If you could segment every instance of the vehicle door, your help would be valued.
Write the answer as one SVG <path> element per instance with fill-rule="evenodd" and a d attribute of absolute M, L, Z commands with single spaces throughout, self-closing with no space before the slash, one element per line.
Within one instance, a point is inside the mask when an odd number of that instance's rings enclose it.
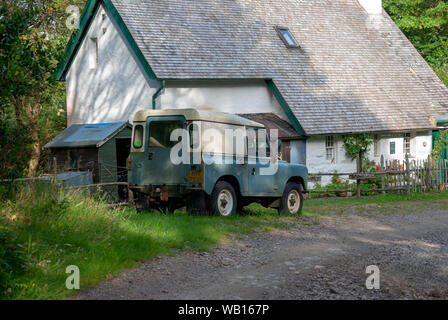
<path fill-rule="evenodd" d="M 268 196 L 274 194 L 275 184 L 275 174 L 266 174 L 267 169 L 270 167 L 271 163 L 269 139 L 267 135 L 266 129 L 254 128 L 248 128 L 248 182 L 248 196 Z"/>
<path fill-rule="evenodd" d="M 151 117 L 147 119 L 146 127 L 147 139 L 147 146 L 145 166 L 145 176 L 150 185 L 174 185 L 185 184 L 185 178 L 187 174 L 188 164 L 181 163 L 176 165 L 171 158 L 171 150 L 182 141 L 171 141 L 171 134 L 175 129 L 186 129 L 186 122 L 184 117 L 180 116 L 175 116 L 171 117 Z M 181 159 L 183 152 L 189 152 L 181 148 L 178 155 Z"/>

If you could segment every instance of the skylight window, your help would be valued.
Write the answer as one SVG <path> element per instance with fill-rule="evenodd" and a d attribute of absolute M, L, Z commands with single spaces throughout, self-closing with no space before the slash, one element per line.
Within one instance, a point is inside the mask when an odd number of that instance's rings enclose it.
<path fill-rule="evenodd" d="M 298 48 L 299 46 L 299 44 L 288 28 L 284 27 L 276 27 L 277 31 L 280 37 L 287 47 L 292 48 Z"/>

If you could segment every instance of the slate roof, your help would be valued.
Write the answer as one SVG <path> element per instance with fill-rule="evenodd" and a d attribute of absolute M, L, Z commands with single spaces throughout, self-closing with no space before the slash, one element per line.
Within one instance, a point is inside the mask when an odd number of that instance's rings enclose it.
<path fill-rule="evenodd" d="M 117 122 L 115 123 L 93 124 L 76 124 L 69 127 L 47 144 L 44 147 L 49 149 L 54 148 L 83 147 L 100 147 L 124 128 L 131 125 L 127 122 Z"/>
<path fill-rule="evenodd" d="M 293 126 L 288 122 L 282 119 L 276 115 L 272 113 L 255 113 L 251 114 L 238 114 L 240 116 L 264 125 L 268 129 L 268 135 L 271 129 L 278 129 L 278 139 L 294 139 L 301 138 L 301 135 L 297 133 Z"/>
<path fill-rule="evenodd" d="M 164 79 L 271 79 L 307 134 L 320 134 L 377 131 L 397 131 L 427 129 L 434 128 L 434 122 L 429 118 L 448 113 L 448 90 L 408 40 L 384 11 L 382 15 L 369 15 L 356 0 L 132 0 L 107 0 L 112 2 L 157 78 Z M 300 44 L 300 49 L 286 48 L 275 29 L 276 25 L 288 27 Z"/>

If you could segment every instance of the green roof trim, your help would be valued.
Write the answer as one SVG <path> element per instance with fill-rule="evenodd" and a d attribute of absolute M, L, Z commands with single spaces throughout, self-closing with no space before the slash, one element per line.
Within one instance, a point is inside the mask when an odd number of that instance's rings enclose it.
<path fill-rule="evenodd" d="M 296 131 L 301 135 L 306 136 L 306 134 L 295 115 L 292 112 L 289 106 L 278 89 L 273 80 L 267 80 L 266 82 L 268 87 L 286 114 L 289 120 Z"/>
<path fill-rule="evenodd" d="M 117 25 L 124 36 L 135 55 L 148 76 L 152 79 L 158 79 L 157 77 L 148 63 L 123 20 L 113 4 L 110 0 L 88 0 L 81 16 L 80 21 L 79 29 L 73 33 L 65 50 L 63 60 L 59 63 L 58 70 L 56 74 L 56 79 L 60 81 L 65 81 L 66 75 L 84 40 L 93 19 L 96 14 L 101 3 L 103 3 L 107 11 L 109 12 L 111 17 Z"/>

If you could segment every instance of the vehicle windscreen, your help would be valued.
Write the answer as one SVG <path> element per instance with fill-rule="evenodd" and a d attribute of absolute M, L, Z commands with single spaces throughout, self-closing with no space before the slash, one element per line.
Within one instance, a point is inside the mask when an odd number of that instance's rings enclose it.
<path fill-rule="evenodd" d="M 183 121 L 155 121 L 150 123 L 149 128 L 149 148 L 161 148 L 165 149 L 174 147 L 179 141 L 171 141 L 170 139 L 171 135 L 174 130 L 183 128 Z"/>

